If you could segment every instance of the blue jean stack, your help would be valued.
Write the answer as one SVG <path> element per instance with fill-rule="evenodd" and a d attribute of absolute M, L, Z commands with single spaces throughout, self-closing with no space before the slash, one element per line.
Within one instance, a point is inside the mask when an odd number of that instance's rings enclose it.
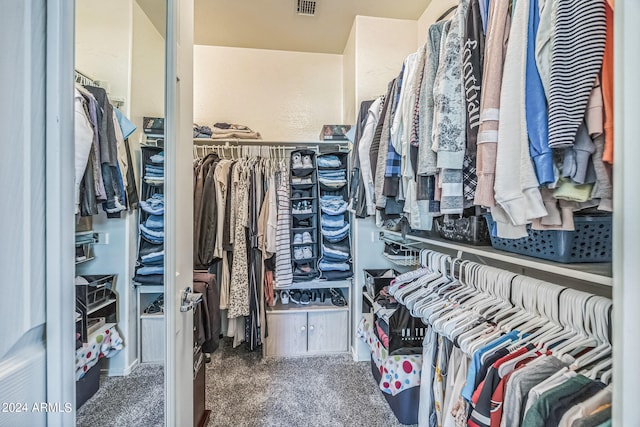
<path fill-rule="evenodd" d="M 330 280 L 342 280 L 352 276 L 350 238 L 350 228 L 348 206 L 347 170 L 346 165 L 347 158 L 345 153 L 319 155 L 317 159 L 318 173 L 318 181 L 320 185 L 320 225 L 322 238 L 321 251 L 322 255 L 318 263 L 318 268 L 321 273 L 321 277 Z"/>
<path fill-rule="evenodd" d="M 163 192 L 164 178 L 164 151 L 157 147 L 142 147 L 143 176 L 141 190 L 142 200 L 140 204 L 140 222 L 139 227 L 140 235 L 138 251 L 138 258 L 134 280 L 137 284 L 148 285 L 162 285 L 164 281 L 164 196 Z"/>

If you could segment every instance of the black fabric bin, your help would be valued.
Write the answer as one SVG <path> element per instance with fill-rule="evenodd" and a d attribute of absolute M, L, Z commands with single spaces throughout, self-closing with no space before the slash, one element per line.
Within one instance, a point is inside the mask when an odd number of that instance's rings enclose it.
<path fill-rule="evenodd" d="M 380 391 L 386 400 L 399 422 L 405 425 L 409 425 L 418 424 L 418 414 L 420 398 L 420 386 L 415 386 L 401 392 L 394 396 Z M 372 374 L 377 383 L 380 383 L 381 375 L 372 357 L 370 362 Z"/>
<path fill-rule="evenodd" d="M 78 409 L 90 398 L 98 391 L 100 383 L 100 376 L 102 361 L 100 358 L 97 363 L 85 373 L 85 375 L 76 382 L 76 410 Z"/>
<path fill-rule="evenodd" d="M 394 278 L 400 274 L 395 269 L 364 269 L 365 281 L 366 289 L 370 296 L 375 299 L 378 294 L 384 287 L 389 285 Z M 389 271 L 393 271 L 393 277 L 380 277 Z"/>

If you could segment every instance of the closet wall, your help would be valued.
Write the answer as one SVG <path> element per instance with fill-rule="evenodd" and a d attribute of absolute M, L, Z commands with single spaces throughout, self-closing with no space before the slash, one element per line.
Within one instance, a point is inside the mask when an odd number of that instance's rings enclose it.
<path fill-rule="evenodd" d="M 344 111 L 343 122 L 351 124 L 355 123 L 358 108 L 362 101 L 375 98 L 383 94 L 386 90 L 388 82 L 398 74 L 404 58 L 410 53 L 416 50 L 417 44 L 417 21 L 361 16 L 357 16 L 354 21 L 351 32 L 344 51 L 345 73 L 343 95 Z"/>
<path fill-rule="evenodd" d="M 417 49 L 417 21 L 357 16 L 354 22 L 344 53 L 344 76 L 343 100 L 344 108 L 343 123 L 355 124 L 360 103 L 365 100 L 374 99 L 385 92 L 389 81 L 396 77 L 406 56 Z M 353 232 L 352 247 L 354 275 L 353 279 L 354 291 L 363 287 L 364 281 L 363 269 L 380 268 L 390 268 L 394 266 L 380 255 L 384 249 L 384 244 L 378 237 L 379 230 L 375 225 L 373 218 L 351 220 Z M 352 333 L 351 349 L 356 360 L 368 360 L 369 354 L 366 345 Z M 362 300 L 354 297 L 351 322 L 354 332 L 361 318 Z"/>
<path fill-rule="evenodd" d="M 95 80 L 106 82 L 105 88 L 112 99 L 128 99 L 130 92 L 130 82 L 129 78 L 132 14 L 132 0 L 115 0 L 107 2 L 99 0 L 85 0 L 77 2 L 76 9 L 75 63 L 77 69 Z M 124 113 L 128 113 L 126 104 Z"/>
<path fill-rule="evenodd" d="M 130 138 L 130 143 L 138 149 L 141 133 L 143 116 L 152 117 L 164 117 L 164 93 L 165 39 L 135 0 L 133 6 L 133 15 L 131 69 L 131 97 L 129 118 L 138 128 Z M 141 169 L 137 166 L 136 173 Z"/>
<path fill-rule="evenodd" d="M 243 124 L 260 133 L 265 140 L 289 141 L 317 141 L 323 124 L 339 124 L 342 120 L 342 55 L 195 45 L 194 50 L 194 121 L 199 124 L 211 126 L 213 121 Z"/>
<path fill-rule="evenodd" d="M 139 6 L 135 0 L 115 0 L 108 2 L 97 0 L 85 0 L 76 4 L 76 69 L 103 84 L 111 99 L 124 101 L 123 112 L 141 129 L 143 115 L 153 115 L 164 116 L 164 40 Z M 118 326 L 125 343 L 124 349 L 108 361 L 108 375 L 128 375 L 137 360 L 136 328 L 137 324 L 135 290 L 131 282 L 134 272 L 137 241 L 137 212 L 123 212 L 121 219 L 107 219 L 104 213 L 93 217 L 93 230 L 101 235 L 101 243 L 94 246 L 96 260 L 78 266 L 78 274 L 117 274 L 116 290 L 119 297 L 119 321 Z M 130 139 L 134 163 L 139 164 L 140 154 L 138 144 L 139 130 Z M 136 174 L 140 167 L 134 166 Z"/>
<path fill-rule="evenodd" d="M 434 23 L 440 16 L 450 8 L 457 5 L 459 1 L 453 0 L 433 0 L 427 7 L 417 22 L 417 39 L 418 43 L 417 47 L 423 46 L 427 40 L 427 34 L 429 26 Z"/>

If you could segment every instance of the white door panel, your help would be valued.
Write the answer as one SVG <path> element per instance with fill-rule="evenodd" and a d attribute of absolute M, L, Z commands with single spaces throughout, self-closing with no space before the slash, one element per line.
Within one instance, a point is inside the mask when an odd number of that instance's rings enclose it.
<path fill-rule="evenodd" d="M 53 426 L 72 425 L 74 421 L 74 397 L 73 316 L 74 310 L 73 265 L 74 256 L 73 225 L 73 3 L 59 0 L 35 0 L 3 2 L 0 17 L 0 93 L 0 126 L 4 136 L 1 143 L 0 170 L 0 199 L 3 207 L 0 214 L 0 269 L 2 276 L 0 283 L 0 376 L 0 426 Z M 57 407 L 61 412 L 43 411 Z"/>
<path fill-rule="evenodd" d="M 193 65 L 193 0 L 167 0 L 166 104 L 165 150 L 166 174 L 165 187 L 166 225 L 166 270 L 165 274 L 167 323 L 166 406 L 166 425 L 185 427 L 193 425 L 193 311 L 180 312 L 183 289 L 192 286 L 193 254 L 193 187 L 192 148 L 193 102 L 192 85 Z"/>

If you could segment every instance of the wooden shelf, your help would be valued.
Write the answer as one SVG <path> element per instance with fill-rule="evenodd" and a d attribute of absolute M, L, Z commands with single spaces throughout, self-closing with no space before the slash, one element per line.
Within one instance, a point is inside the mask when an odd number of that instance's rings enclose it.
<path fill-rule="evenodd" d="M 160 313 L 155 313 L 151 314 L 147 313 L 142 313 L 140 316 L 141 320 L 143 318 L 163 318 L 164 316 L 164 312 L 158 312 Z"/>
<path fill-rule="evenodd" d="M 165 289 L 163 285 L 137 285 L 138 291 L 142 294 L 160 293 L 164 293 Z"/>
<path fill-rule="evenodd" d="M 267 311 L 271 313 L 294 312 L 307 312 L 314 311 L 312 312 L 329 311 L 349 311 L 349 305 L 343 306 L 336 306 L 332 304 L 329 296 L 327 296 L 324 302 L 315 301 L 305 305 L 295 303 L 290 300 L 288 304 L 284 305 L 279 300 L 274 307 L 269 307 Z"/>
<path fill-rule="evenodd" d="M 78 260 L 75 261 L 75 264 L 78 265 L 92 260 L 96 258 L 93 256 L 90 257 Z"/>
<path fill-rule="evenodd" d="M 457 252 L 458 257 L 465 253 L 475 255 L 487 259 L 492 259 L 510 264 L 537 270 L 547 273 L 607 286 L 613 286 L 612 263 L 588 263 L 564 264 L 531 257 L 498 250 L 490 246 L 476 246 L 450 241 L 435 237 L 420 237 L 407 234 L 404 239 L 399 232 L 384 230 L 380 234 L 391 236 L 395 236 L 397 241 L 401 242 L 406 241 L 420 242 L 432 246 L 449 249 Z"/>
<path fill-rule="evenodd" d="M 336 281 L 322 280 L 317 279 L 305 282 L 294 282 L 291 286 L 285 287 L 275 287 L 276 290 L 308 289 L 317 289 L 340 288 L 347 288 L 351 286 L 351 279 L 350 279 Z"/>

